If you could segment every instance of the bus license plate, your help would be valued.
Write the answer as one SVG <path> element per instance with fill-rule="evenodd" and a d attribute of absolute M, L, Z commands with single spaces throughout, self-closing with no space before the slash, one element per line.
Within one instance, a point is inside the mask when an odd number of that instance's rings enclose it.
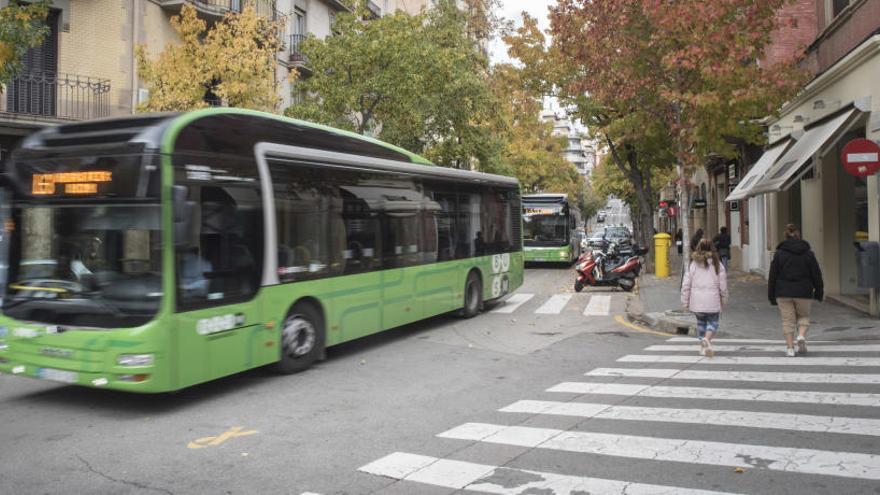
<path fill-rule="evenodd" d="M 47 368 L 39 368 L 37 371 L 37 377 L 42 379 L 66 383 L 77 383 L 78 376 L 76 372 Z"/>

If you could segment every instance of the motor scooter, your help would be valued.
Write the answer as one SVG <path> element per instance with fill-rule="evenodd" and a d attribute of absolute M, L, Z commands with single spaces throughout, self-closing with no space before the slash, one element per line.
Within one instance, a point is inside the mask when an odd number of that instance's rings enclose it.
<path fill-rule="evenodd" d="M 641 249 L 633 245 L 633 256 L 621 257 L 616 254 L 616 246 L 610 243 L 606 249 L 586 250 L 578 259 L 575 265 L 577 276 L 574 287 L 576 292 L 581 292 L 585 286 L 603 286 L 618 287 L 628 292 L 634 288 L 636 279 L 639 275 L 642 268 L 641 256 L 647 253 L 647 249 Z"/>

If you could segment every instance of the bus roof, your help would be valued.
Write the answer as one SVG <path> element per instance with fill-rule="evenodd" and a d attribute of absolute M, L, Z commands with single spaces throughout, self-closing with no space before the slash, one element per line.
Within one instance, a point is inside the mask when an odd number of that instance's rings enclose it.
<path fill-rule="evenodd" d="M 567 194 L 563 193 L 544 193 L 540 194 L 523 195 L 522 199 L 523 201 L 542 202 L 558 202 L 560 203 L 568 201 Z"/>
<path fill-rule="evenodd" d="M 513 186 L 519 185 L 515 178 L 434 166 L 425 158 L 393 145 L 348 131 L 259 111 L 227 107 L 218 107 L 185 112 L 152 113 L 74 123 L 45 128 L 29 136 L 15 153 L 16 157 L 27 158 L 37 155 L 77 153 L 87 147 L 119 149 L 128 146 L 163 152 L 218 153 L 252 157 L 257 143 L 269 143 L 308 149 L 333 155 L 344 154 L 372 158 L 367 165 L 390 170 L 476 182 L 490 182 Z"/>

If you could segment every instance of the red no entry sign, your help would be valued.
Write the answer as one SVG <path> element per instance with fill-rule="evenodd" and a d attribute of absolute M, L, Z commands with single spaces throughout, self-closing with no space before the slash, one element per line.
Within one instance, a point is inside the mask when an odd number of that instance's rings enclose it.
<path fill-rule="evenodd" d="M 855 176 L 861 177 L 865 177 L 873 174 L 880 170 L 880 145 L 868 139 L 861 138 L 853 140 L 846 144 L 841 153 L 841 162 L 848 173 Z"/>

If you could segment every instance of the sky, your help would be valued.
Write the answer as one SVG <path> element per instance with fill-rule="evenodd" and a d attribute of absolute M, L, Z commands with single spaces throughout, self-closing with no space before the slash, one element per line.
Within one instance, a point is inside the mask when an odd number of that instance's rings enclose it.
<path fill-rule="evenodd" d="M 503 18 L 514 20 L 517 26 L 521 25 L 521 18 L 520 13 L 524 11 L 528 12 L 531 16 L 537 18 L 540 26 L 543 30 L 549 29 L 548 7 L 557 3 L 556 0 L 501 0 L 501 8 L 500 13 Z M 493 63 L 506 62 L 510 60 L 507 56 L 505 44 L 501 39 L 497 38 L 490 41 L 490 58 Z"/>

